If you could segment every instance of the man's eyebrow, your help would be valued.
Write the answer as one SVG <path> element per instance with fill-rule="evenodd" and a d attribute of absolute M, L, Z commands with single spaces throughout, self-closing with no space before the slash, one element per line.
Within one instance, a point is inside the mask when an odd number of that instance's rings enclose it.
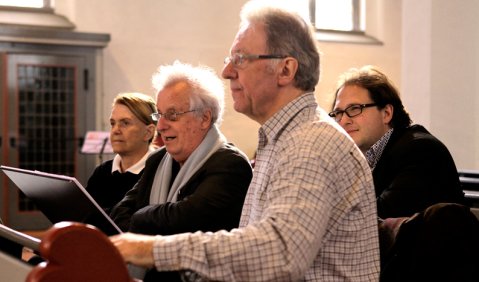
<path fill-rule="evenodd" d="M 363 103 L 359 103 L 355 102 L 354 103 L 350 103 L 345 106 L 344 109 L 336 108 L 333 109 L 333 111 L 339 110 L 343 110 L 351 106 L 357 105 L 361 105 Z"/>
<path fill-rule="evenodd" d="M 241 48 L 237 49 L 231 50 L 231 54 L 244 54 L 245 52 L 244 48 Z"/>
<path fill-rule="evenodd" d="M 165 112 L 173 111 L 176 112 L 178 111 L 175 106 L 170 106 L 172 107 L 167 108 Z M 160 113 L 163 113 L 158 109 L 156 110 Z"/>

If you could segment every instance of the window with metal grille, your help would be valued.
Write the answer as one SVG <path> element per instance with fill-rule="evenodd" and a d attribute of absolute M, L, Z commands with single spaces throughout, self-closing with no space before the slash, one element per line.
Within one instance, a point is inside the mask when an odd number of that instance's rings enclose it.
<path fill-rule="evenodd" d="M 74 176 L 75 170 L 75 150 L 77 142 L 75 138 L 75 106 L 74 67 L 31 65 L 21 64 L 17 66 L 18 76 L 18 129 L 19 137 L 18 141 L 19 151 L 19 163 L 22 168 L 49 172 L 58 174 Z M 24 195 L 19 195 L 19 211 L 36 209 Z"/>

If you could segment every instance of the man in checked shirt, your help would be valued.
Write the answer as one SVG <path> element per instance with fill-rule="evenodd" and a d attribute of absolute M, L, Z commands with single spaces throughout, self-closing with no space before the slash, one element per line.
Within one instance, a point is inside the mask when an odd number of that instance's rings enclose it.
<path fill-rule="evenodd" d="M 230 56 L 226 58 L 222 76 L 229 81 L 235 109 L 261 124 L 254 175 L 245 200 L 239 228 L 228 232 L 204 233 L 200 232 L 166 236 L 149 236 L 127 233 L 110 238 L 126 261 L 134 264 L 153 267 L 160 271 L 184 270 L 184 278 L 191 280 L 244 281 L 379 281 L 379 251 L 376 203 L 371 173 L 367 162 L 360 151 L 342 129 L 319 108 L 313 92 L 319 78 L 319 55 L 310 27 L 300 16 L 277 7 L 257 6 L 256 2 L 249 2 L 242 8 L 240 28 L 233 43 Z"/>

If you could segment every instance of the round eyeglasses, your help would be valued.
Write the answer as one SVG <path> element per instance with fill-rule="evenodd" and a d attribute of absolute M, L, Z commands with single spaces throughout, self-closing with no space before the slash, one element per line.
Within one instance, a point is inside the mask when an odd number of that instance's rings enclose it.
<path fill-rule="evenodd" d="M 333 111 L 328 114 L 330 117 L 334 118 L 337 123 L 341 120 L 344 113 L 350 118 L 357 116 L 361 114 L 364 108 L 373 107 L 378 105 L 375 103 L 370 103 L 368 104 L 354 104 L 349 106 L 343 110 L 337 110 Z"/>
<path fill-rule="evenodd" d="M 162 117 L 167 120 L 170 121 L 176 121 L 178 120 L 178 116 L 188 113 L 193 112 L 198 110 L 196 109 L 193 110 L 181 112 L 177 112 L 172 110 L 164 113 L 156 112 L 158 113 L 153 113 L 150 115 L 153 121 L 159 121 Z"/>

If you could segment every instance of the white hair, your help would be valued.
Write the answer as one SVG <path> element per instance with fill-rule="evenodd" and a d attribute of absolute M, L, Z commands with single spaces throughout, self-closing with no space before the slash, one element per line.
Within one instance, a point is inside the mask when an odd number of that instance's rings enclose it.
<path fill-rule="evenodd" d="M 223 82 L 218 76 L 213 69 L 206 66 L 194 66 L 176 61 L 170 65 L 163 65 L 158 68 L 157 72 L 152 75 L 152 83 L 157 93 L 166 87 L 178 82 L 185 82 L 191 87 L 193 95 L 190 96 L 190 110 L 194 109 L 211 110 L 212 118 L 212 122 L 218 126 L 221 124 L 224 111 L 224 100 L 225 90 Z"/>

